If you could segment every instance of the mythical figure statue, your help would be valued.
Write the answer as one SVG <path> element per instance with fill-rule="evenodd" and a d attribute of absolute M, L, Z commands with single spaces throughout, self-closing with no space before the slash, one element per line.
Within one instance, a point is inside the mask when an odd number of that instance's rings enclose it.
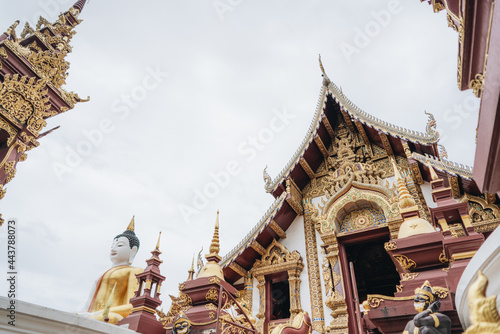
<path fill-rule="evenodd" d="M 135 234 L 134 229 L 134 217 L 126 230 L 115 237 L 111 247 L 110 258 L 113 264 L 112 268 L 105 272 L 98 280 L 92 294 L 88 304 L 88 312 L 92 318 L 102 321 L 104 320 L 103 311 L 110 298 L 109 323 L 115 324 L 122 319 L 128 316 L 132 309 L 132 305 L 128 302 L 138 288 L 138 283 L 136 275 L 144 271 L 140 268 L 132 267 L 131 265 L 139 247 L 139 240 Z M 114 285 L 116 286 L 114 292 L 112 293 Z"/>
<path fill-rule="evenodd" d="M 191 324 L 192 324 L 189 318 L 181 311 L 174 321 L 172 327 L 172 333 L 175 334 L 189 334 L 191 330 Z"/>
<path fill-rule="evenodd" d="M 408 322 L 403 333 L 404 334 L 451 334 L 451 322 L 449 317 L 438 312 L 440 305 L 439 299 L 428 281 L 425 281 L 421 288 L 417 288 L 415 291 L 414 306 L 416 311 L 419 312 L 412 320 Z"/>

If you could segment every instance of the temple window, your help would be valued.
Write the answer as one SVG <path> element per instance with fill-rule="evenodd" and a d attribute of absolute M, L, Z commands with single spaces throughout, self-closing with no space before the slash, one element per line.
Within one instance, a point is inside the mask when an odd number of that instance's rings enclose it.
<path fill-rule="evenodd" d="M 259 293 L 259 312 L 257 315 L 258 320 L 256 327 L 260 333 L 267 333 L 271 331 L 273 327 L 280 323 L 285 322 L 302 311 L 300 303 L 300 275 L 304 267 L 300 254 L 296 251 L 291 252 L 275 239 L 268 248 L 260 260 L 256 260 L 251 272 L 253 276 L 259 283 L 257 286 Z"/>
<path fill-rule="evenodd" d="M 289 283 L 287 279 L 282 281 L 274 282 L 270 281 L 271 294 L 271 320 L 286 319 L 290 319 L 290 294 Z"/>

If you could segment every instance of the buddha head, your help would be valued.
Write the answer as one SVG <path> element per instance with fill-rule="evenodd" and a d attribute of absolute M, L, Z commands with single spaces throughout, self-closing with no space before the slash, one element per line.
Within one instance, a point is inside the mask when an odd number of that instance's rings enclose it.
<path fill-rule="evenodd" d="M 414 307 L 416 311 L 420 313 L 421 312 L 427 309 L 431 304 L 437 300 L 437 297 L 433 292 L 429 282 L 425 281 L 421 288 L 419 288 L 415 289 Z"/>
<path fill-rule="evenodd" d="M 114 267 L 122 265 L 131 265 L 140 245 L 139 240 L 135 234 L 134 229 L 134 218 L 133 218 L 127 229 L 122 233 L 116 236 L 113 240 L 111 248 L 110 257 Z"/>

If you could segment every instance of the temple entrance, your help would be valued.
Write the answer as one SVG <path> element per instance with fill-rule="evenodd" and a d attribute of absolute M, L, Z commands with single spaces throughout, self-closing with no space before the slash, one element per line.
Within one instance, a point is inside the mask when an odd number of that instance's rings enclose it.
<path fill-rule="evenodd" d="M 400 277 L 394 264 L 384 248 L 384 243 L 390 240 L 388 228 L 373 228 L 359 233 L 352 234 L 343 238 L 339 239 L 340 256 L 342 264 L 342 269 L 346 291 L 346 301 L 348 309 L 349 319 L 349 333 L 364 333 L 363 313 L 361 303 L 367 299 L 367 295 L 372 294 L 377 294 L 393 296 L 400 281 Z"/>
<path fill-rule="evenodd" d="M 399 283 L 400 279 L 399 275 L 390 257 L 384 248 L 384 242 L 389 240 L 387 237 L 387 240 L 380 240 L 354 245 L 346 246 L 346 253 L 348 262 L 353 264 L 358 295 L 360 303 L 367 299 L 367 294 L 379 294 L 393 296 L 396 291 L 396 287 Z"/>

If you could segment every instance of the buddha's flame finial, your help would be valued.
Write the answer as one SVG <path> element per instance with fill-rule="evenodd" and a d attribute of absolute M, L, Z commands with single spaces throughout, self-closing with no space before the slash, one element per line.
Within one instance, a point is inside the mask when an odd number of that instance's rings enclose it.
<path fill-rule="evenodd" d="M 105 319 L 109 317 L 109 313 L 110 311 L 111 305 L 114 299 L 114 294 L 116 286 L 117 283 L 115 283 L 111 292 L 108 298 L 104 309 L 103 310 L 103 318 Z"/>
<path fill-rule="evenodd" d="M 391 160 L 393 167 L 397 183 L 397 189 L 399 197 L 399 207 L 402 209 L 411 207 L 416 205 L 415 201 L 412 196 L 409 192 L 402 177 L 399 172 L 396 164 L 395 159 L 391 158 Z"/>
<path fill-rule="evenodd" d="M 158 239 L 155 250 L 158 250 L 159 251 L 160 242 L 161 232 L 160 230 Z"/>
<path fill-rule="evenodd" d="M 213 238 L 209 249 L 210 254 L 218 254 L 220 249 L 219 240 L 219 209 L 217 212 L 217 216 L 215 226 Z"/>
<path fill-rule="evenodd" d="M 129 231 L 134 231 L 135 227 L 135 215 L 134 215 L 131 220 L 126 230 Z"/>

